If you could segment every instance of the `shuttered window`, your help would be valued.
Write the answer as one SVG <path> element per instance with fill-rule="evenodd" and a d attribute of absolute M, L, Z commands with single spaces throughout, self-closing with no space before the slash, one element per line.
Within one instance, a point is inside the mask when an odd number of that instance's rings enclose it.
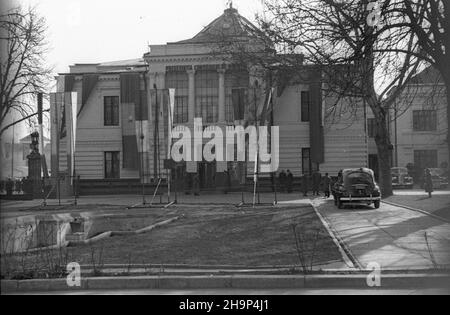
<path fill-rule="evenodd" d="M 104 99 L 104 126 L 119 126 L 119 97 L 117 96 L 105 96 Z"/>
<path fill-rule="evenodd" d="M 309 122 L 310 120 L 310 95 L 309 91 L 302 91 L 301 94 L 301 121 L 304 122 Z"/>

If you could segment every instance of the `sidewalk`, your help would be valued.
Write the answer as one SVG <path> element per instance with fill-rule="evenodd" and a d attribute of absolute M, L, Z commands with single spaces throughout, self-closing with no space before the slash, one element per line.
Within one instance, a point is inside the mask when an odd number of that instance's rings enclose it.
<path fill-rule="evenodd" d="M 361 269 L 365 269 L 370 263 L 378 263 L 383 270 L 390 269 L 412 269 L 423 268 L 450 267 L 450 224 L 429 216 L 423 213 L 412 211 L 404 208 L 382 203 L 380 209 L 374 209 L 373 207 L 361 206 L 353 208 L 337 209 L 331 200 L 315 200 L 313 203 L 330 224 L 337 235 L 341 238 L 357 261 Z M 430 246 L 428 248 L 425 236 L 426 232 Z"/>
<path fill-rule="evenodd" d="M 399 190 L 394 192 L 394 196 L 389 197 L 385 201 L 425 211 L 449 220 L 450 220 L 450 191 L 438 191 L 434 192 L 432 198 L 429 198 L 427 194 L 423 190 L 407 191 L 403 191 Z"/>

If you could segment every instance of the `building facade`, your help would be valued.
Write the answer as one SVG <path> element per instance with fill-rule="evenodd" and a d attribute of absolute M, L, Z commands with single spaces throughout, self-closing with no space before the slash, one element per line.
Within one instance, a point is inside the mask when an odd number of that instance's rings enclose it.
<path fill-rule="evenodd" d="M 394 109 L 391 113 L 392 118 L 390 127 L 394 149 L 393 154 L 393 165 L 400 167 L 405 167 L 409 164 L 413 165 L 417 172 L 422 173 L 425 168 L 447 168 L 449 153 L 447 143 L 447 132 L 448 128 L 447 121 L 447 112 L 446 89 L 440 76 L 438 71 L 431 67 L 418 74 L 399 97 L 397 101 Z"/>
<path fill-rule="evenodd" d="M 173 116 L 173 123 L 176 128 L 192 128 L 194 119 L 202 118 L 203 128 L 219 128 L 224 130 L 228 127 L 252 124 L 252 111 L 267 100 L 268 90 L 273 92 L 267 122 L 269 126 L 279 126 L 279 170 L 290 170 L 296 178 L 317 169 L 335 175 L 343 168 L 368 166 L 368 146 L 363 105 L 356 112 L 356 117 L 340 113 L 338 120 L 333 112 L 336 98 L 323 93 L 321 75 L 310 66 L 304 66 L 305 79 L 292 81 L 284 86 L 270 86 L 253 66 L 238 66 L 211 52 L 211 39 L 217 32 L 226 33 L 240 39 L 248 37 L 259 30 L 233 8 L 228 8 L 224 13 L 191 39 L 164 45 L 150 45 L 150 51 L 140 59 L 96 64 L 77 64 L 70 67 L 70 72 L 58 76 L 58 92 L 77 92 L 77 110 L 78 114 L 75 159 L 75 172 L 83 180 L 143 180 L 148 183 L 154 183 L 160 178 L 167 178 L 164 162 L 168 157 L 168 100 L 167 89 L 175 89 Z M 241 185 L 253 177 L 254 163 L 250 157 L 247 162 L 193 162 L 179 163 L 172 175 L 187 181 L 191 174 L 199 174 L 200 186 L 205 189 Z M 65 170 L 67 163 L 63 137 L 59 161 L 60 170 Z M 263 178 L 269 178 L 272 174 L 259 174 Z"/>

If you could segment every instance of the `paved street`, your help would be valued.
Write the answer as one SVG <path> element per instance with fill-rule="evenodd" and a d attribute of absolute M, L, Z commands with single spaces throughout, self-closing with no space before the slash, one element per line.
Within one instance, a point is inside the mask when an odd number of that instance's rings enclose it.
<path fill-rule="evenodd" d="M 405 269 L 428 268 L 434 267 L 433 260 L 440 266 L 450 266 L 450 224 L 436 219 L 421 213 L 383 203 L 379 210 L 372 207 L 360 206 L 354 208 L 350 206 L 343 209 L 338 209 L 331 200 L 316 199 L 312 202 L 329 223 L 337 235 L 342 239 L 362 268 L 373 262 L 380 264 L 383 269 Z M 431 250 L 431 255 L 425 239 L 426 232 Z"/>
<path fill-rule="evenodd" d="M 373 289 L 366 289 L 285 289 L 263 290 L 234 290 L 230 289 L 186 290 L 107 290 L 81 291 L 43 292 L 34 292 L 29 294 L 40 295 L 196 295 L 200 296 L 221 295 L 229 296 L 238 295 L 256 296 L 275 295 L 446 295 L 450 294 L 449 290 L 445 289 L 435 289 L 431 288 L 417 289 L 417 288 L 393 290 Z M 22 296 L 28 293 L 20 293 Z"/>

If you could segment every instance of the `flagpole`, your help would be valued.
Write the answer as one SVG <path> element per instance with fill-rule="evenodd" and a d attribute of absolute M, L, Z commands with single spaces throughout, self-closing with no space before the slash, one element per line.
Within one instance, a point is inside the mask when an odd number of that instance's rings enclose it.
<path fill-rule="evenodd" d="M 173 124 L 173 119 L 172 106 L 174 103 L 174 97 L 175 91 L 171 89 L 169 89 L 169 93 L 168 114 L 168 136 L 167 159 L 170 160 L 171 156 L 172 132 Z M 172 172 L 172 168 L 168 168 L 167 170 L 168 184 L 168 202 L 170 205 L 171 201 L 171 188 Z"/>
<path fill-rule="evenodd" d="M 256 137 L 257 135 L 256 144 L 255 164 L 254 175 L 254 185 L 253 204 L 253 208 L 255 208 L 256 200 L 256 195 L 258 192 L 258 183 L 259 153 L 259 132 L 257 116 L 257 102 L 256 97 L 258 85 L 258 81 L 256 80 L 255 79 L 254 86 L 254 119 L 256 130 Z"/>

